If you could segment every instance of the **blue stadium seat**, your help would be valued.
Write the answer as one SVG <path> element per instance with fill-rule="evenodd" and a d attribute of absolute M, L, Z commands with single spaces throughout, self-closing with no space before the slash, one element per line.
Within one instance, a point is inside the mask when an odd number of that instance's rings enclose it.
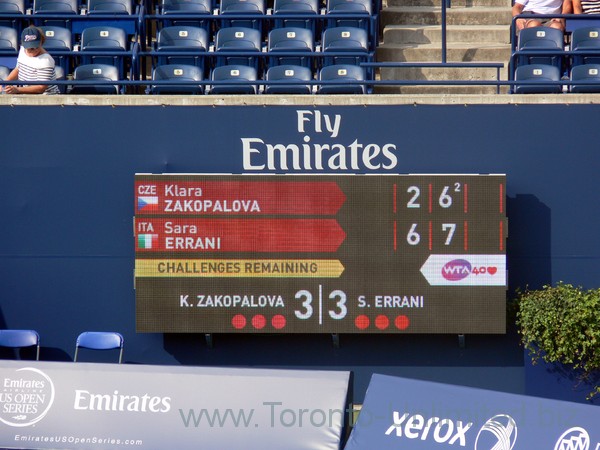
<path fill-rule="evenodd" d="M 177 25 L 162 28 L 158 33 L 156 43 L 157 65 L 176 64 L 194 65 L 204 70 L 205 64 L 205 56 L 197 54 L 200 52 L 206 52 L 209 47 L 209 39 L 208 32 L 203 28 L 192 26 Z M 161 51 L 163 53 L 170 53 L 177 52 L 183 54 L 160 56 Z"/>
<path fill-rule="evenodd" d="M 4 53 L 6 52 L 12 54 L 18 52 L 18 32 L 14 28 L 8 27 L 0 26 L 0 52 Z"/>
<path fill-rule="evenodd" d="M 598 27 L 590 27 L 578 28 L 574 30 L 571 36 L 571 51 L 578 52 L 583 52 L 583 54 L 574 53 L 572 57 L 572 65 L 575 66 L 582 64 L 600 64 L 600 26 Z"/>
<path fill-rule="evenodd" d="M 372 4 L 370 0 L 327 0 L 327 13 L 340 13 L 363 14 L 372 15 Z"/>
<path fill-rule="evenodd" d="M 579 82 L 594 83 L 592 84 L 572 84 L 571 87 L 570 92 L 575 93 L 600 93 L 600 64 L 585 64 L 583 65 L 574 66 L 571 70 L 571 74 L 570 78 L 573 83 Z"/>
<path fill-rule="evenodd" d="M 212 0 L 162 0 L 159 10 L 160 19 L 158 22 L 158 28 L 176 25 L 182 25 L 202 27 L 210 32 L 211 22 L 202 16 L 212 15 Z M 172 19 L 173 15 L 184 15 L 190 17 L 183 19 L 182 18 Z"/>
<path fill-rule="evenodd" d="M 304 52 L 314 52 L 314 39 L 312 31 L 305 28 L 287 27 L 285 28 L 277 28 L 270 31 L 268 37 L 269 66 L 282 65 L 298 65 L 308 67 L 313 67 L 313 59 L 309 56 L 294 56 L 287 54 L 284 56 L 271 56 L 277 53 Z"/>
<path fill-rule="evenodd" d="M 88 14 L 92 15 L 99 14 L 124 14 L 131 15 L 133 11 L 132 2 L 131 0 L 88 0 L 87 2 Z"/>
<path fill-rule="evenodd" d="M 231 65 L 229 64 L 251 66 L 258 70 L 259 64 L 259 57 L 252 54 L 261 52 L 262 48 L 261 43 L 261 32 L 255 29 L 243 27 L 221 28 L 217 33 L 215 40 L 215 51 L 217 55 L 216 62 L 216 66 Z M 227 56 L 228 51 L 230 53 L 235 52 L 239 54 Z"/>
<path fill-rule="evenodd" d="M 220 14 L 265 14 L 265 5 L 263 0 L 221 0 L 220 5 Z"/>
<path fill-rule="evenodd" d="M 24 0 L 0 0 L 0 14 L 25 14 L 25 9 Z"/>
<path fill-rule="evenodd" d="M 2 65 L 0 65 L 0 80 L 4 80 L 7 78 L 11 71 L 12 70 L 7 67 Z"/>
<path fill-rule="evenodd" d="M 209 0 L 162 0 L 160 7 L 160 14 L 212 14 L 212 2 Z"/>
<path fill-rule="evenodd" d="M 158 66 L 153 70 L 152 81 L 172 81 L 174 84 L 162 85 L 152 85 L 151 90 L 151 94 L 203 94 L 204 90 L 202 85 L 181 84 L 196 81 L 203 81 L 203 72 L 199 67 L 191 65 L 179 64 L 167 64 Z"/>
<path fill-rule="evenodd" d="M 517 62 L 517 66 L 528 64 L 538 64 L 553 65 L 562 70 L 563 56 L 557 53 L 564 50 L 564 33 L 560 30 L 544 26 L 538 27 L 525 28 L 519 32 L 517 51 L 527 51 L 527 53 L 519 55 Z"/>
<path fill-rule="evenodd" d="M 211 74 L 211 81 L 220 81 L 228 84 L 212 85 L 209 94 L 256 94 L 259 88 L 253 84 L 238 84 L 241 82 L 248 82 L 257 81 L 258 78 L 256 68 L 243 65 L 230 65 L 228 66 L 222 66 L 214 68 Z"/>
<path fill-rule="evenodd" d="M 313 80 L 312 72 L 308 67 L 293 65 L 281 65 L 268 68 L 266 75 L 266 81 L 277 81 L 289 83 L 290 84 L 276 84 L 272 85 L 266 84 L 265 91 L 266 94 L 310 94 L 312 91 L 311 85 L 299 83 Z"/>
<path fill-rule="evenodd" d="M 43 19 L 35 19 L 35 23 L 39 25 L 52 25 L 66 27 L 71 27 L 79 12 L 79 7 L 78 0 L 33 0 L 33 14 L 43 14 L 47 16 L 49 15 L 53 18 L 46 17 Z"/>
<path fill-rule="evenodd" d="M 55 70 L 56 80 L 62 81 L 66 80 L 66 73 L 64 69 L 60 66 L 56 65 Z M 61 85 L 57 85 L 58 89 L 61 94 L 65 94 L 67 86 L 64 84 L 59 84 Z"/>
<path fill-rule="evenodd" d="M 72 50 L 72 35 L 69 29 L 64 27 L 50 26 L 41 26 L 40 29 L 44 32 L 45 38 L 44 48 L 49 51 L 53 50 L 64 51 L 68 51 Z"/>
<path fill-rule="evenodd" d="M 273 13 L 275 16 L 284 14 L 289 15 L 299 15 L 298 19 L 294 18 L 295 19 L 276 19 L 274 23 L 276 28 L 289 27 L 297 27 L 310 29 L 313 33 L 314 36 L 317 31 L 317 20 L 319 12 L 319 0 L 274 0 Z"/>
<path fill-rule="evenodd" d="M 87 64 L 76 67 L 73 74 L 73 80 L 78 81 L 119 81 L 119 72 L 117 67 L 103 64 Z M 118 85 L 111 85 L 106 84 L 102 85 L 74 85 L 70 92 L 73 94 L 118 94 L 119 90 Z"/>
<path fill-rule="evenodd" d="M 49 52 L 54 59 L 57 66 L 61 67 L 66 73 L 71 73 L 72 57 L 68 55 L 58 55 L 54 52 L 65 52 L 72 51 L 72 34 L 70 30 L 64 27 L 52 26 L 41 26 L 40 28 L 44 32 L 45 38 L 44 48 Z"/>
<path fill-rule="evenodd" d="M 16 64 L 18 53 L 18 31 L 11 27 L 0 26 L 0 64 L 12 68 L 16 66 Z"/>
<path fill-rule="evenodd" d="M 326 10 L 327 14 L 340 14 L 352 16 L 347 18 L 342 19 L 338 18 L 328 21 L 328 27 L 335 26 L 359 27 L 369 31 L 369 23 L 372 12 L 372 4 L 371 0 L 327 0 L 327 6 Z M 357 18 L 356 16 L 365 16 L 365 18 Z"/>
<path fill-rule="evenodd" d="M 26 10 L 24 0 L 0 0 L 0 16 L 6 14 L 16 14 L 23 15 Z M 4 17 L 0 17 L 0 26 L 6 26 L 14 28 L 20 33 L 23 27 L 22 24 L 22 20 L 13 18 Z"/>
<path fill-rule="evenodd" d="M 251 28 L 262 31 L 262 18 L 234 19 L 225 19 L 229 15 L 265 15 L 265 5 L 264 0 L 221 0 L 220 5 L 219 12 L 223 19 L 221 22 L 221 27 L 242 27 Z"/>
<path fill-rule="evenodd" d="M 39 13 L 48 14 L 65 15 L 78 14 L 78 0 L 34 0 L 33 9 L 33 14 Z"/>
<path fill-rule="evenodd" d="M 528 81 L 533 82 L 545 82 L 549 84 L 515 84 L 514 93 L 520 94 L 541 93 L 562 93 L 562 85 L 553 83 L 560 81 L 560 71 L 556 66 L 543 64 L 529 64 L 517 67 L 515 73 L 515 81 L 518 82 Z"/>
<path fill-rule="evenodd" d="M 116 66 L 119 70 L 119 78 L 125 77 L 125 52 L 128 50 L 127 45 L 127 36 L 125 31 L 121 28 L 104 26 L 86 27 L 81 36 L 81 60 L 82 64 L 102 64 Z M 107 55 L 86 55 L 86 52 L 90 53 L 99 52 L 108 52 L 113 54 Z"/>
<path fill-rule="evenodd" d="M 352 84 L 351 81 L 365 81 L 366 77 L 365 70 L 359 66 L 344 64 L 339 64 L 323 67 L 319 73 L 319 81 L 343 81 L 343 84 L 335 84 L 319 85 L 317 92 L 320 94 L 366 94 L 367 90 L 364 84 Z"/>
<path fill-rule="evenodd" d="M 80 34 L 86 28 L 92 26 L 105 26 L 122 28 L 136 42 L 139 35 L 142 34 L 144 26 L 139 21 L 144 5 L 138 5 L 135 0 L 80 0 L 87 6 L 87 16 L 82 16 L 73 21 L 73 31 Z M 92 21 L 88 16 L 95 16 Z"/>
<path fill-rule="evenodd" d="M 329 53 L 336 53 L 336 55 L 323 57 L 323 66 L 335 64 L 354 64 L 358 65 L 361 62 L 366 62 L 370 60 L 369 49 L 369 39 L 367 31 L 361 28 L 351 27 L 335 27 L 324 30 L 322 37 L 322 50 L 325 55 Z M 360 55 L 344 56 L 346 52 L 360 53 Z"/>

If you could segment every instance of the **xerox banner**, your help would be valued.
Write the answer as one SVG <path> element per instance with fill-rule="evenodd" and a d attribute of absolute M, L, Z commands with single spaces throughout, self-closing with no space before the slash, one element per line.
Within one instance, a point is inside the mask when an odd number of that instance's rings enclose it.
<path fill-rule="evenodd" d="M 20 361 L 1 361 L 0 366 L 0 448 L 7 449 L 204 449 L 217 450 L 245 449 L 276 450 L 284 449 L 338 450 L 341 445 L 342 434 L 348 413 L 347 396 L 350 380 L 350 372 L 270 370 L 213 368 Z"/>
<path fill-rule="evenodd" d="M 375 374 L 372 378 L 357 422 L 344 450 L 396 449 L 419 450 L 600 450 L 600 412 L 599 407 L 566 402 L 400 378 Z"/>

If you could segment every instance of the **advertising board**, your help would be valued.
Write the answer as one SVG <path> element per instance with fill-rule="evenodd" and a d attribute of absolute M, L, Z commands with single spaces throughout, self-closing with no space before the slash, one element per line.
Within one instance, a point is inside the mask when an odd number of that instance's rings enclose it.
<path fill-rule="evenodd" d="M 344 450 L 362 450 L 367 449 L 390 450 L 400 448 L 414 450 L 448 450 L 452 449 L 487 450 L 600 450 L 600 414 L 597 406 L 580 404 L 485 390 L 375 374 L 372 378 L 359 416 Z"/>
<path fill-rule="evenodd" d="M 43 362 L 33 361 L 0 361 L 0 380 L 3 388 L 0 394 L 0 448 L 7 449 L 197 449 L 232 449 L 237 448 L 339 450 L 344 427 L 348 417 L 347 408 L 350 373 L 342 371 L 309 371 L 227 368 Z"/>

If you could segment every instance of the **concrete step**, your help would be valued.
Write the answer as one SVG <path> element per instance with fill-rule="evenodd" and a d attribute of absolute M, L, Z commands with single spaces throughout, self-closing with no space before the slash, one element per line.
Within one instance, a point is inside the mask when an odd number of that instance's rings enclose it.
<path fill-rule="evenodd" d="M 464 7 L 501 7 L 510 10 L 511 8 L 511 0 L 450 0 L 451 3 L 449 9 Z M 428 7 L 441 7 L 441 0 L 387 0 L 386 7 L 407 7 L 411 6 Z"/>
<path fill-rule="evenodd" d="M 506 80 L 506 69 L 500 69 L 499 75 L 495 68 L 481 68 L 477 67 L 459 68 L 446 68 L 438 67 L 434 68 L 424 67 L 405 67 L 400 68 L 380 68 L 380 80 L 436 80 L 440 81 L 449 80 L 481 81 Z"/>
<path fill-rule="evenodd" d="M 408 68 L 380 68 L 379 73 L 380 80 L 401 80 L 417 82 L 413 85 L 395 86 L 376 86 L 374 92 L 382 94 L 408 94 L 455 95 L 466 94 L 493 95 L 498 92 L 498 87 L 493 85 L 419 85 L 418 81 L 481 81 L 490 82 L 507 79 L 507 68 L 510 55 L 510 33 L 511 13 L 510 0 L 457 0 L 452 2 L 452 7 L 447 9 L 446 62 L 493 62 L 505 65 L 499 71 L 495 68 L 480 68 L 476 67 L 460 68 L 439 67 L 435 68 L 416 67 Z M 387 61 L 404 62 L 433 62 L 440 63 L 442 59 L 441 36 L 441 0 L 388 0 L 381 14 L 382 34 L 382 42 L 377 49 L 377 60 L 381 62 Z M 500 86 L 500 93 L 508 92 L 508 87 Z"/>
<path fill-rule="evenodd" d="M 498 44 L 510 44 L 510 25 L 489 25 L 485 26 L 477 25 L 451 25 L 447 27 L 446 39 L 448 43 L 462 43 L 475 42 L 485 44 L 495 43 Z M 441 42 L 441 26 L 435 25 L 389 25 L 384 28 L 383 35 L 383 42 L 386 44 L 425 44 Z"/>
<path fill-rule="evenodd" d="M 446 50 L 446 54 L 447 62 L 494 62 L 498 61 L 507 63 L 510 58 L 510 45 L 488 44 L 478 43 L 456 43 L 447 45 Z M 381 62 L 386 61 L 409 62 L 441 62 L 442 58 L 442 50 L 439 44 L 404 45 L 398 44 L 388 44 L 384 43 L 377 48 L 377 60 Z"/>
<path fill-rule="evenodd" d="M 379 94 L 395 94 L 418 95 L 426 95 L 430 94 L 441 95 L 493 95 L 497 94 L 497 88 L 494 86 L 420 86 L 417 85 L 413 86 L 403 86 L 399 87 L 393 86 L 378 86 L 374 89 L 374 93 Z M 500 93 L 507 94 L 509 89 L 501 86 Z"/>
<path fill-rule="evenodd" d="M 447 25 L 509 25 L 511 21 L 512 16 L 510 8 L 500 7 L 472 7 L 470 8 L 452 8 L 447 11 Z M 384 28 L 389 25 L 441 25 L 441 8 L 437 7 L 416 7 L 412 6 L 406 7 L 388 7 L 383 9 L 381 13 L 381 23 Z"/>

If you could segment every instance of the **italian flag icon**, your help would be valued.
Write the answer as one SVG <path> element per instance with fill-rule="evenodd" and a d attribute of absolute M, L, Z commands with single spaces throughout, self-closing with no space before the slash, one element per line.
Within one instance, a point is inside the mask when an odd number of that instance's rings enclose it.
<path fill-rule="evenodd" d="M 138 237 L 138 248 L 143 249 L 149 249 L 156 248 L 158 244 L 158 235 L 156 234 L 139 234 Z"/>

